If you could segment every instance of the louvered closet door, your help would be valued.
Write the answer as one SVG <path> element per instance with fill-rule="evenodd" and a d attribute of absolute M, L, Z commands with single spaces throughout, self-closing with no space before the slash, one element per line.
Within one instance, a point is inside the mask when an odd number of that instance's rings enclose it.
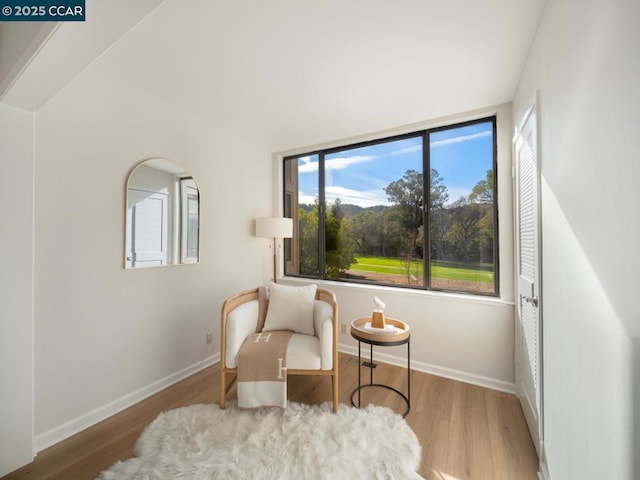
<path fill-rule="evenodd" d="M 527 113 L 514 139 L 516 199 L 516 240 L 517 288 L 516 363 L 516 389 L 522 405 L 532 438 L 539 454 L 542 436 L 541 407 L 541 327 L 539 278 L 540 274 L 539 261 L 539 191 L 536 130 L 536 112 L 533 106 Z"/>

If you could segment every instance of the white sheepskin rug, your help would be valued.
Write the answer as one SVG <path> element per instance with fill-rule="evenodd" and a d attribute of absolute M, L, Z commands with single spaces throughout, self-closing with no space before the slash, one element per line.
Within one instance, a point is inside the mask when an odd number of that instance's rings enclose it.
<path fill-rule="evenodd" d="M 416 472 L 421 458 L 421 448 L 415 435 L 403 418 L 386 407 L 370 405 L 360 410 L 341 403 L 338 414 L 332 413 L 330 402 L 319 405 L 307 405 L 291 402 L 285 410 L 274 408 L 255 410 L 239 410 L 235 402 L 231 402 L 224 411 L 217 406 L 200 404 L 161 413 L 145 430 L 134 447 L 135 457 L 115 464 L 99 476 L 100 480 L 233 480 L 237 479 L 258 480 L 321 480 L 422 479 Z"/>

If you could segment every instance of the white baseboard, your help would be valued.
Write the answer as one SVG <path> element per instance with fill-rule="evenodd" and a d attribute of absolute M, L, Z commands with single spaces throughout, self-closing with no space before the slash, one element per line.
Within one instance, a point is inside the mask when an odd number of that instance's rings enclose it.
<path fill-rule="evenodd" d="M 411 359 L 411 369 L 475 385 L 513 394 L 515 393 L 515 384 L 479 375 L 448 368 L 417 361 Z M 380 351 L 380 349 L 376 349 L 374 353 L 374 360 L 378 359 L 382 362 L 402 367 L 407 367 L 407 359 L 403 356 L 390 355 Z M 357 347 L 340 344 L 339 351 L 352 355 L 357 356 Z M 363 353 L 363 358 L 368 359 L 368 346 Z"/>
<path fill-rule="evenodd" d="M 550 480 L 549 474 L 547 472 L 546 466 L 545 464 L 545 468 L 541 468 L 544 466 L 540 465 L 540 470 L 537 472 L 539 480 Z"/>
<path fill-rule="evenodd" d="M 68 422 L 36 436 L 34 440 L 35 451 L 39 452 L 135 404 L 201 370 L 220 361 L 220 354 L 219 352 L 201 361 L 116 400 L 89 412 Z M 515 384 L 461 371 L 411 360 L 411 369 L 463 382 L 509 393 L 515 393 Z M 406 368 L 406 357 L 391 355 L 376 350 L 374 358 L 386 363 Z M 357 356 L 357 348 L 349 345 L 339 345 L 339 351 L 352 355 Z M 541 480 L 549 480 L 548 476 L 542 475 Z M 368 358 L 365 352 L 364 358 Z"/>
<path fill-rule="evenodd" d="M 539 467 L 538 476 L 539 480 L 551 480 L 551 478 L 548 467 L 546 455 L 546 450 L 543 441 L 541 447 L 541 452 L 539 460 Z"/>
<path fill-rule="evenodd" d="M 50 430 L 36 436 L 34 440 L 35 451 L 39 452 L 119 412 L 178 382 L 183 379 L 211 365 L 220 361 L 220 352 L 208 357 L 203 360 L 120 398 Z"/>

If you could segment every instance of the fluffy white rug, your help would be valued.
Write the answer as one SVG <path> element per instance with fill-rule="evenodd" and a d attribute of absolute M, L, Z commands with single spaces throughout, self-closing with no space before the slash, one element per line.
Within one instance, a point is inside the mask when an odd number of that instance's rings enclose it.
<path fill-rule="evenodd" d="M 415 435 L 402 417 L 387 408 L 371 405 L 359 410 L 341 403 L 338 414 L 331 413 L 331 403 L 313 406 L 290 402 L 285 410 L 274 408 L 250 411 L 238 409 L 234 401 L 221 411 L 217 405 L 195 405 L 162 413 L 146 428 L 134 447 L 135 457 L 115 464 L 99 476 L 100 480 L 163 480 L 167 479 L 194 480 L 224 480 L 245 479 L 249 480 L 324 479 L 366 480 L 379 479 L 405 480 L 422 478 L 416 473 L 421 457 L 421 448 Z"/>

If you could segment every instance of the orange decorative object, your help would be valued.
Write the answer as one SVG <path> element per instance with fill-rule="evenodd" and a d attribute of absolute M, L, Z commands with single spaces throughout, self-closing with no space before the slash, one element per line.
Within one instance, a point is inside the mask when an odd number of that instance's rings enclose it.
<path fill-rule="evenodd" d="M 371 325 L 373 328 L 377 328 L 384 329 L 385 327 L 385 320 L 383 312 L 379 311 L 374 311 L 372 316 Z"/>
<path fill-rule="evenodd" d="M 403 341 L 409 338 L 410 334 L 410 328 L 408 324 L 400 320 L 389 317 L 385 318 L 385 324 L 394 326 L 394 333 L 379 333 L 370 331 L 365 329 L 368 323 L 371 322 L 371 317 L 362 317 L 351 322 L 351 334 L 355 339 L 359 339 L 363 341 L 367 341 L 372 340 L 378 342 L 377 344 L 399 342 Z"/>

